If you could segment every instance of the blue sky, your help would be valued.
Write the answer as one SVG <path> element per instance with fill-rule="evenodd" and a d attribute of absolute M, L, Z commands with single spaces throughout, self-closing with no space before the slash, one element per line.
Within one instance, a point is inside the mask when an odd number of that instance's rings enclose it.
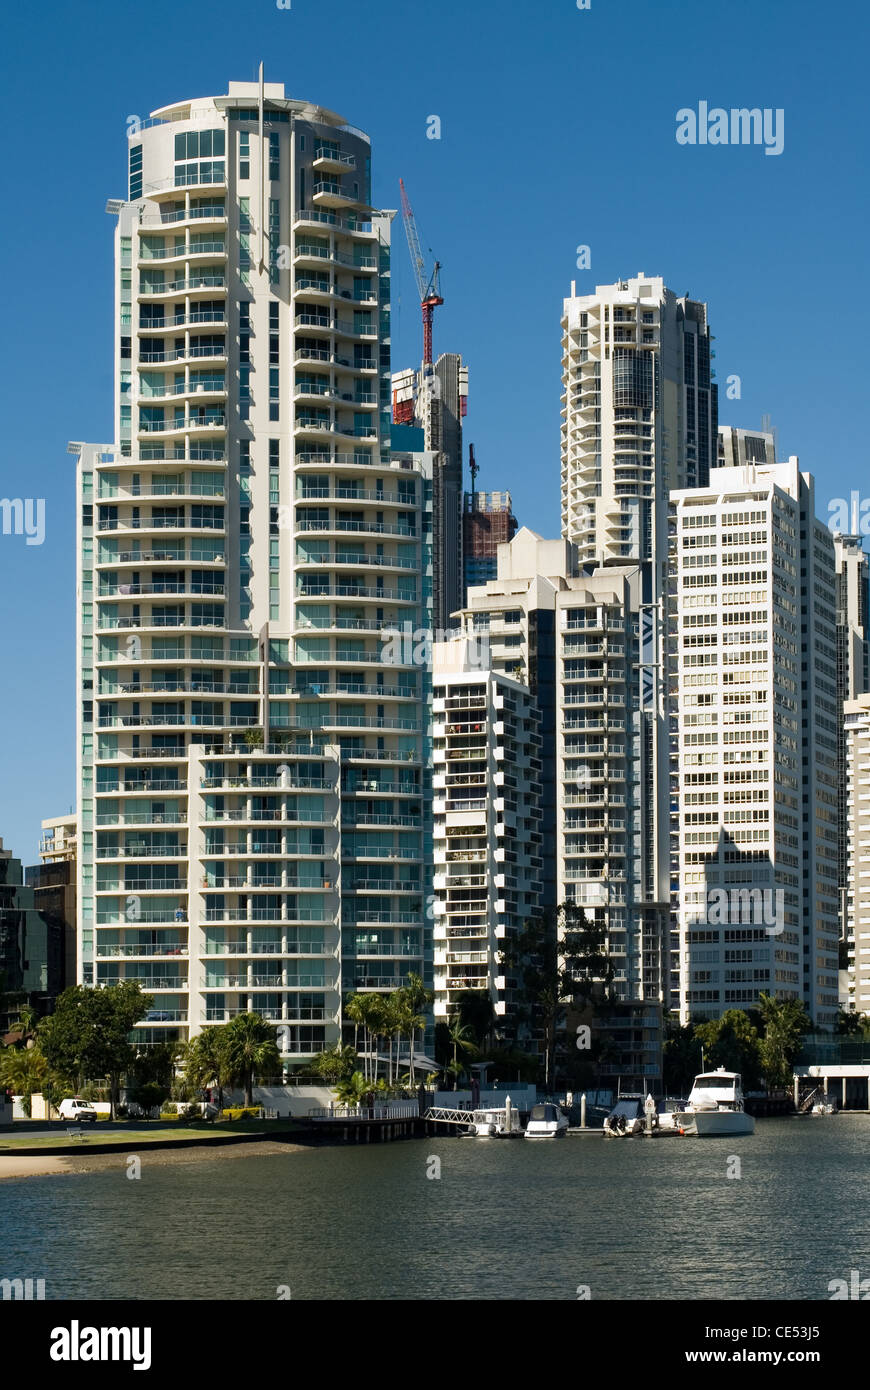
<path fill-rule="evenodd" d="M 283 81 L 288 93 L 335 109 L 373 137 L 374 202 L 397 208 L 399 175 L 405 178 L 424 242 L 441 260 L 444 306 L 436 312 L 435 349 L 462 352 L 472 373 L 466 440 L 475 443 L 481 488 L 510 488 L 519 520 L 548 535 L 559 529 L 560 312 L 573 277 L 580 292 L 641 270 L 709 302 L 721 395 L 727 375 L 741 376 L 742 400 L 721 402 L 721 421 L 754 427 L 766 411 L 778 428 L 780 457 L 795 452 L 818 479 L 820 515 L 831 498 L 866 489 L 864 283 L 868 215 L 866 85 L 867 13 L 859 3 L 735 0 L 715 6 L 678 0 L 594 0 L 585 12 L 572 0 L 294 0 L 287 11 L 271 0 L 151 1 L 146 7 L 82 0 L 74 6 L 16 8 L 5 17 L 5 137 L 9 200 L 5 218 L 5 429 L 0 496 L 46 498 L 46 541 L 29 548 L 21 536 L 0 536 L 0 614 L 4 671 L 0 686 L 0 834 L 18 856 L 35 861 L 40 818 L 66 812 L 74 800 L 74 504 L 69 439 L 105 441 L 111 434 L 111 220 L 104 212 L 105 198 L 125 195 L 126 121 L 176 99 L 225 92 L 228 80 L 252 80 L 263 57 L 268 80 Z M 679 146 L 675 112 L 703 100 L 711 106 L 784 108 L 785 151 L 771 158 L 759 147 Z M 394 259 L 394 367 L 416 364 L 420 356 L 419 308 L 402 233 Z M 591 247 L 591 270 L 575 269 L 580 244 Z M 441 118 L 441 140 L 426 139 L 430 115 Z"/>

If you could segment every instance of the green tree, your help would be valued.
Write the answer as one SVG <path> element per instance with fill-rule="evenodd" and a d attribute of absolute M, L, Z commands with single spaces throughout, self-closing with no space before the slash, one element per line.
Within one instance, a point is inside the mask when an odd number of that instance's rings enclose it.
<path fill-rule="evenodd" d="M 524 1052 L 512 1046 L 504 1048 L 489 1048 L 481 1059 L 493 1064 L 493 1079 L 508 1082 L 515 1079 L 522 1082 L 534 1082 L 539 1072 L 539 1060 L 536 1055 Z"/>
<path fill-rule="evenodd" d="M 24 1109 L 30 1115 L 32 1095 L 37 1093 L 42 1094 L 49 1106 L 59 1091 L 69 1088 L 66 1079 L 53 1073 L 39 1045 L 28 1048 L 13 1045 L 0 1049 L 0 1085 L 21 1096 Z"/>
<path fill-rule="evenodd" d="M 350 1077 L 358 1066 L 358 1057 L 354 1047 L 337 1045 L 334 1047 L 323 1051 L 313 1059 L 309 1070 L 332 1086 Z"/>
<path fill-rule="evenodd" d="M 678 1097 L 688 1095 L 695 1076 L 702 1069 L 700 1040 L 696 1037 L 696 1027 L 693 1023 L 681 1024 L 675 1015 L 665 1014 L 663 1020 L 663 1081 L 666 1094 Z"/>
<path fill-rule="evenodd" d="M 571 1000 L 574 1004 L 590 1002 L 594 996 L 605 1002 L 610 994 L 614 972 L 613 964 L 607 951 L 605 926 L 586 916 L 583 907 L 570 901 L 562 906 L 557 911 L 558 988 L 559 998 Z"/>
<path fill-rule="evenodd" d="M 761 1069 L 761 1041 L 757 1031 L 744 1011 L 734 1009 L 725 1011 L 719 1019 L 696 1025 L 694 1034 L 705 1050 L 705 1067 L 712 1068 L 722 1067 L 741 1074 L 745 1089 L 754 1089 L 759 1085 Z"/>
<path fill-rule="evenodd" d="M 125 981 L 117 985 L 96 988 L 75 986 L 62 992 L 57 999 L 54 1013 L 40 1022 L 37 1035 L 40 1047 L 52 1069 L 81 1083 L 85 1080 L 108 1077 L 111 1115 L 114 1119 L 121 1074 L 130 1068 L 137 1054 L 129 1036 L 137 1021 L 141 1020 L 153 1005 L 153 997 L 143 993 L 137 981 Z"/>
<path fill-rule="evenodd" d="M 870 1017 L 856 1012 L 839 1009 L 836 1031 L 841 1035 L 859 1037 L 866 1036 Z"/>
<path fill-rule="evenodd" d="M 767 993 L 760 993 L 759 1004 L 765 1032 L 760 1045 L 761 1068 L 767 1085 L 770 1089 L 785 1089 L 791 1084 L 794 1060 L 801 1048 L 804 1035 L 812 1025 L 801 1000 L 794 999 L 780 1000 Z"/>
<path fill-rule="evenodd" d="M 570 902 L 554 909 L 549 909 L 527 920 L 522 929 L 506 942 L 501 958 L 502 965 L 517 981 L 516 1004 L 512 1012 L 512 1041 L 518 1043 L 518 1023 L 525 1020 L 531 1032 L 543 1032 L 543 1069 L 545 1083 L 549 1084 L 554 1075 L 557 1031 L 567 1003 L 580 1007 L 591 1002 L 606 1003 L 612 986 L 613 966 L 606 948 L 605 928 L 588 917 L 581 906 Z"/>
<path fill-rule="evenodd" d="M 496 1018 L 493 1001 L 488 991 L 482 990 L 465 990 L 456 997 L 455 1004 L 463 1023 L 467 1027 L 476 1046 L 481 1048 L 492 1041 Z"/>
<path fill-rule="evenodd" d="M 169 1086 L 159 1081 L 136 1081 L 128 1085 L 127 1094 L 128 1100 L 143 1111 L 145 1118 L 150 1118 L 150 1112 L 156 1108 L 160 1108 L 169 1096 Z"/>
<path fill-rule="evenodd" d="M 164 1103 L 170 1096 L 176 1063 L 184 1048 L 175 1042 L 168 1042 L 139 1050 L 127 1075 L 127 1099 L 147 1112 Z"/>
<path fill-rule="evenodd" d="M 234 1084 L 241 1083 L 244 1088 L 244 1103 L 247 1108 L 253 1105 L 253 1088 L 255 1075 L 272 1075 L 280 1069 L 280 1056 L 277 1046 L 277 1029 L 255 1012 L 247 1012 L 236 1016 L 225 1026 L 230 1074 Z"/>

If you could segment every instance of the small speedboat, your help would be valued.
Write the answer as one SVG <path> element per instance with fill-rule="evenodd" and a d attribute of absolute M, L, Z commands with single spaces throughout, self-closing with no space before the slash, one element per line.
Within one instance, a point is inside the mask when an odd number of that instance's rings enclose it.
<path fill-rule="evenodd" d="M 518 1111 L 510 1105 L 508 1096 L 505 1108 L 483 1108 L 472 1111 L 470 1117 L 470 1134 L 475 1138 L 512 1137 L 521 1135 L 522 1130 Z"/>
<path fill-rule="evenodd" d="M 543 1103 L 534 1105 L 531 1110 L 529 1119 L 525 1132 L 525 1139 L 550 1139 L 566 1135 L 569 1127 L 569 1121 L 557 1103 Z"/>
<path fill-rule="evenodd" d="M 836 1104 L 828 1095 L 822 1097 L 813 1105 L 810 1113 L 813 1115 L 832 1115 L 837 1113 L 837 1108 Z"/>
<path fill-rule="evenodd" d="M 605 1137 L 630 1137 L 643 1132 L 645 1119 L 644 1100 L 640 1095 L 626 1095 L 620 1097 L 604 1122 L 603 1129 Z"/>

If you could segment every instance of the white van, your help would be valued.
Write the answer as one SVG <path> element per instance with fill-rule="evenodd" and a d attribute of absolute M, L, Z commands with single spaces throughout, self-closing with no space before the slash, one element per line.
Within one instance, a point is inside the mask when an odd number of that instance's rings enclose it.
<path fill-rule="evenodd" d="M 97 1113 L 90 1103 L 80 1098 L 68 1098 L 61 1101 L 58 1112 L 62 1120 L 78 1122 L 96 1123 Z"/>

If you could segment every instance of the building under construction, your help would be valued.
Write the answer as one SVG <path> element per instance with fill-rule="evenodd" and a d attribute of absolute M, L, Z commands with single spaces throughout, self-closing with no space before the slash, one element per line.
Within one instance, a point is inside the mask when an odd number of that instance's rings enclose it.
<path fill-rule="evenodd" d="M 451 625 L 451 615 L 464 605 L 462 544 L 463 466 L 462 421 L 467 411 L 468 371 L 459 354 L 443 353 L 432 363 L 423 363 L 419 371 L 412 368 L 392 374 L 393 418 L 395 424 L 415 427 L 422 431 L 421 447 L 435 454 L 432 486 L 433 628 L 446 631 Z"/>
<path fill-rule="evenodd" d="M 474 491 L 465 494 L 463 522 L 463 556 L 465 589 L 483 584 L 498 577 L 498 545 L 510 542 L 516 533 L 518 524 L 512 512 L 511 494 L 505 491 L 488 492 Z"/>

